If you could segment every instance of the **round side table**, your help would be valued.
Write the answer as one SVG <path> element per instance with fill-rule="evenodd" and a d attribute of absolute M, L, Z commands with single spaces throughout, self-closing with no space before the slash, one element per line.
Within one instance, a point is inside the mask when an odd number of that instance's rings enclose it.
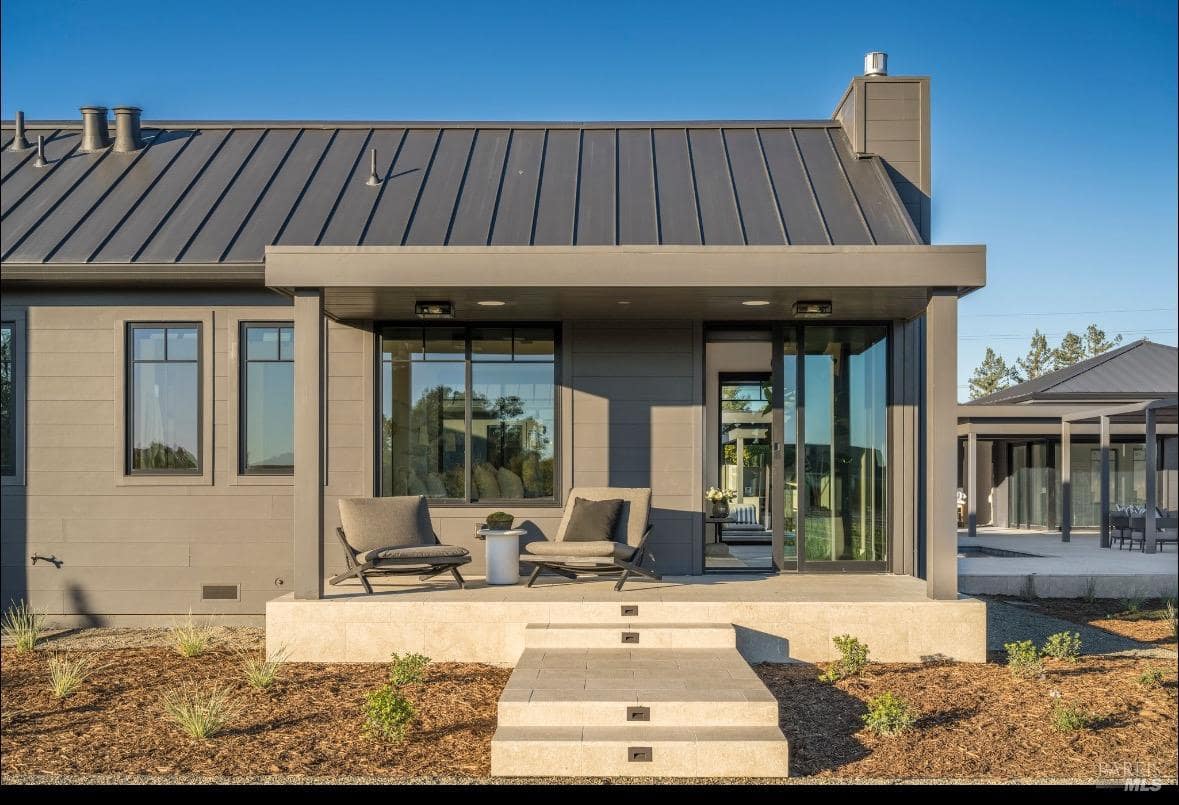
<path fill-rule="evenodd" d="M 485 541 L 486 581 L 489 585 L 510 585 L 519 583 L 519 561 L 520 551 L 519 538 L 527 533 L 524 529 L 513 529 L 501 530 L 484 528 L 477 531 L 479 537 Z"/>

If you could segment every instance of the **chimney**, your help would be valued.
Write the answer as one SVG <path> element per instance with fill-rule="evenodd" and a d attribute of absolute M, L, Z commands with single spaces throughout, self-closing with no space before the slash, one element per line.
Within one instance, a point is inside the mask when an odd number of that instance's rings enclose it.
<path fill-rule="evenodd" d="M 80 109 L 83 119 L 82 142 L 79 150 L 83 152 L 93 152 L 101 150 L 110 145 L 107 117 L 107 108 L 102 106 L 87 106 Z"/>
<path fill-rule="evenodd" d="M 888 76 L 886 52 L 873 51 L 864 56 L 864 75 L 854 77 L 832 115 L 842 126 L 857 157 L 876 156 L 881 159 L 912 219 L 926 243 L 930 240 L 931 153 L 930 144 L 930 80 L 928 76 Z"/>
<path fill-rule="evenodd" d="M 128 153 L 140 150 L 144 145 L 140 133 L 140 126 L 141 108 L 132 106 L 118 106 L 114 110 L 116 125 L 116 136 L 113 151 L 123 153 Z"/>
<path fill-rule="evenodd" d="M 30 144 L 26 138 L 24 118 L 24 113 L 20 111 L 15 112 L 14 129 L 14 137 L 10 145 L 8 150 L 13 151 L 22 151 L 30 148 Z"/>

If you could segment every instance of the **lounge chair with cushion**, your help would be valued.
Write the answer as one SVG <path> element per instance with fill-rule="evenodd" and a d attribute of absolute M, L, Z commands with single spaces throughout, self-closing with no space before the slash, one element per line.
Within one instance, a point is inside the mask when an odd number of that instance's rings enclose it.
<path fill-rule="evenodd" d="M 620 591 L 632 573 L 658 581 L 659 575 L 641 566 L 646 556 L 646 543 L 653 529 L 650 523 L 651 489 L 645 488 L 584 487 L 571 489 L 555 539 L 527 543 L 519 561 L 535 566 L 526 584 L 530 588 L 544 569 L 573 580 L 581 573 L 595 575 L 621 575 L 614 589 Z"/>
<path fill-rule="evenodd" d="M 457 569 L 472 560 L 466 548 L 441 544 L 433 530 L 425 497 L 420 495 L 377 498 L 343 498 L 338 501 L 342 527 L 337 529 L 337 535 L 344 549 L 348 570 L 328 580 L 333 586 L 352 577 L 357 577 L 367 594 L 373 592 L 369 579 L 373 577 L 395 575 L 419 575 L 422 581 L 449 571 L 461 589 L 466 583 Z"/>

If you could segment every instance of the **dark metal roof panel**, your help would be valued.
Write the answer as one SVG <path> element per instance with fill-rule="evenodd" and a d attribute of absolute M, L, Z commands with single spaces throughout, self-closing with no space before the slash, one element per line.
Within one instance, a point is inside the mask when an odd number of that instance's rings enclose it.
<path fill-rule="evenodd" d="M 9 151 L 8 147 L 13 137 L 13 130 L 4 131 L 4 150 L 0 152 L 0 178 L 7 180 L 13 171 L 27 162 L 31 163 L 35 159 L 38 136 L 44 136 L 48 154 L 48 145 L 59 134 L 59 130 L 54 128 L 30 129 L 26 128 L 26 139 L 32 147 L 19 151 Z"/>
<path fill-rule="evenodd" d="M 261 262 L 267 244 L 346 245 L 837 244 L 919 244 L 921 238 L 876 157 L 856 158 L 835 122 L 735 122 L 642 124 L 350 124 L 209 123 L 183 127 L 144 124 L 148 146 L 136 154 L 78 154 L 78 127 L 41 123 L 28 127 L 29 135 L 46 132 L 49 167 L 33 168 L 34 150 L 0 153 L 3 191 L 0 254 L 6 262 L 143 262 Z M 379 185 L 367 185 L 371 148 L 377 148 Z"/>

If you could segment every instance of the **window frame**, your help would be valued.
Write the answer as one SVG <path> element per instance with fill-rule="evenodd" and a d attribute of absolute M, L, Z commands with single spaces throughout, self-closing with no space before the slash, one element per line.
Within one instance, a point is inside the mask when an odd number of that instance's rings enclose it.
<path fill-rule="evenodd" d="M 204 397 L 205 393 L 205 322 L 198 320 L 177 320 L 157 321 L 130 321 L 125 323 L 123 350 L 124 395 L 123 464 L 124 476 L 137 478 L 148 477 L 162 478 L 175 477 L 200 479 L 206 476 L 205 413 Z M 196 397 L 197 413 L 197 446 L 196 467 L 192 469 L 133 469 L 134 417 L 134 368 L 136 363 L 167 363 L 167 329 L 195 328 L 197 335 L 197 354 L 195 362 L 197 379 Z M 139 361 L 134 356 L 133 334 L 136 329 L 165 329 L 165 359 L 158 361 Z"/>
<path fill-rule="evenodd" d="M 11 344 L 11 351 L 13 395 L 13 409 L 11 413 L 13 432 L 13 474 L 0 475 L 0 485 L 18 487 L 26 485 L 27 405 L 27 352 L 26 345 L 27 317 L 25 308 L 3 306 L 0 310 L 0 322 L 12 329 Z"/>
<path fill-rule="evenodd" d="M 295 357 L 285 361 L 281 357 L 281 345 L 278 359 L 273 361 L 265 360 L 251 361 L 248 357 L 247 329 L 251 327 L 289 329 L 292 333 L 292 356 L 294 351 L 294 320 L 251 320 L 241 319 L 236 322 L 236 335 L 238 347 L 237 374 L 237 437 L 236 474 L 242 477 L 294 477 L 294 464 L 288 467 L 250 468 L 247 463 L 247 412 L 249 388 L 247 377 L 250 363 L 290 363 L 293 371 Z M 295 392 L 294 384 L 292 379 L 292 398 Z M 292 454 L 294 444 L 292 439 Z"/>
<path fill-rule="evenodd" d="M 383 402 L 383 332 L 389 328 L 416 328 L 425 332 L 432 329 L 462 329 L 465 347 L 461 360 L 464 376 L 464 433 L 467 437 L 464 449 L 464 471 L 465 497 L 427 498 L 430 507 L 475 509 L 503 506 L 538 508 L 561 508 L 564 488 L 562 478 L 563 461 L 562 420 L 563 387 L 562 383 L 563 327 L 560 321 L 511 320 L 507 321 L 402 320 L 374 321 L 373 328 L 373 435 L 373 495 L 383 497 L 383 463 L 381 431 Z M 473 466 L 470 439 L 472 420 L 471 388 L 473 380 L 473 369 L 476 364 L 515 363 L 515 361 L 489 360 L 473 361 L 472 356 L 472 331 L 478 329 L 549 329 L 553 336 L 553 429 L 552 437 L 553 467 L 553 492 L 551 496 L 532 498 L 498 498 L 474 499 Z M 460 363 L 456 360 L 420 361 L 424 363 Z M 522 363 L 548 363 L 539 361 Z"/>

